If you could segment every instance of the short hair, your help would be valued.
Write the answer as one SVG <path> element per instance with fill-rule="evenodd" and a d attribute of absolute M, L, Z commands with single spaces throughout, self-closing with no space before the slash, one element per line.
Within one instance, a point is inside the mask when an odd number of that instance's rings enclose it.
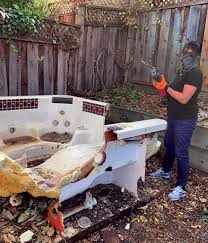
<path fill-rule="evenodd" d="M 184 48 L 191 49 L 192 50 L 194 55 L 196 56 L 200 56 L 201 52 L 201 47 L 199 43 L 195 41 L 191 41 L 187 43 L 186 43 L 184 47 Z"/>

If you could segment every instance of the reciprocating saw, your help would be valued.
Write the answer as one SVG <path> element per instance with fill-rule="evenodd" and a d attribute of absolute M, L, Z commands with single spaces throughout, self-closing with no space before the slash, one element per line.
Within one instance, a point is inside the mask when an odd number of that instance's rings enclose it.
<path fill-rule="evenodd" d="M 147 63 L 143 60 L 140 62 L 145 65 L 147 67 L 151 69 L 151 76 L 152 80 L 154 80 L 156 82 L 161 82 L 162 77 L 162 73 L 155 67 Z M 167 104 L 167 95 L 165 90 L 160 90 L 160 99 L 162 104 L 165 105 Z"/>

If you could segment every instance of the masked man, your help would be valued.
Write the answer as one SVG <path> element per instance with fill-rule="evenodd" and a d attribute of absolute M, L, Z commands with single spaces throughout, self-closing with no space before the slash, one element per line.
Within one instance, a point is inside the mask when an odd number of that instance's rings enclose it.
<path fill-rule="evenodd" d="M 196 126 L 198 113 L 197 99 L 202 87 L 203 74 L 199 68 L 200 58 L 200 46 L 195 42 L 188 42 L 183 49 L 183 53 L 181 69 L 177 72 L 175 80 L 168 85 L 163 75 L 160 83 L 152 81 L 154 87 L 159 90 L 166 90 L 168 98 L 167 111 L 167 122 L 168 124 L 165 136 L 164 143 L 166 150 L 165 156 L 164 156 L 162 168 L 151 174 L 151 176 L 169 179 L 171 175 L 171 171 L 175 159 L 177 160 L 178 166 L 178 173 L 176 186 L 168 196 L 170 200 L 178 200 L 182 198 L 186 195 L 186 188 L 189 171 L 189 148 L 193 132 Z"/>

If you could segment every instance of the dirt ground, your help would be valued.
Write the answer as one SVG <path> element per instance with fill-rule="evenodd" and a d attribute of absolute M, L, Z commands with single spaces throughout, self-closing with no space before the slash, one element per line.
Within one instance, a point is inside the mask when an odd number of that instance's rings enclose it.
<path fill-rule="evenodd" d="M 167 194 L 174 185 L 176 177 L 174 169 L 172 180 L 157 180 L 148 176 L 150 173 L 160 166 L 161 159 L 159 156 L 150 158 L 147 163 L 146 182 L 138 182 L 138 194 L 141 201 L 147 200 L 151 197 L 153 200 L 143 207 L 134 209 L 133 211 L 105 227 L 90 235 L 85 239 L 80 240 L 79 243 L 102 242 L 157 242 L 207 242 L 208 236 L 208 176 L 201 173 L 193 169 L 190 172 L 190 179 L 188 187 L 188 193 L 186 198 L 179 202 L 169 202 L 167 198 Z M 0 242 L 19 242 L 20 235 L 30 230 L 34 234 L 32 238 L 29 242 L 44 243 L 68 242 L 65 237 L 60 237 L 48 224 L 46 218 L 47 207 L 51 201 L 46 198 L 32 198 L 29 194 L 24 194 L 23 201 L 21 205 L 17 207 L 12 207 L 9 203 L 9 198 L 1 198 L 0 201 L 1 212 L 0 217 Z M 109 209 L 113 204 L 104 207 L 102 203 L 98 201 L 97 210 L 86 212 L 83 211 L 83 216 L 96 217 L 103 216 L 103 212 Z M 114 207 L 119 207 L 119 202 L 126 200 L 126 204 L 133 203 L 130 198 L 122 196 L 121 190 L 113 192 L 115 202 Z M 65 228 L 72 228 L 73 225 L 68 222 Z M 106 233 L 109 240 L 107 241 L 102 237 L 106 238 Z M 67 230 L 65 236 L 67 238 Z M 117 241 L 114 240 L 117 236 Z M 92 215 L 96 212 L 96 215 Z"/>
<path fill-rule="evenodd" d="M 186 198 L 179 202 L 172 202 L 168 201 L 167 196 L 176 179 L 176 170 L 174 170 L 172 179 L 168 181 L 161 180 L 157 180 L 148 176 L 145 183 L 140 183 L 138 186 L 138 192 L 141 198 L 147 197 L 151 195 L 158 195 L 158 191 L 162 193 L 157 199 L 157 197 L 143 208 L 139 208 L 127 216 L 119 220 L 105 228 L 109 234 L 117 235 L 122 242 L 128 243 L 141 242 L 181 242 L 185 243 L 196 242 L 208 242 L 208 175 L 203 175 L 201 172 L 191 169 L 190 174 L 190 178 L 188 188 L 188 193 Z M 154 170 L 160 165 L 161 159 L 154 157 L 147 162 L 147 175 Z M 87 239 L 79 242 L 91 243 L 89 242 L 103 242 L 101 238 L 102 230 L 91 236 Z M 124 229 L 127 225 L 131 228 Z"/>

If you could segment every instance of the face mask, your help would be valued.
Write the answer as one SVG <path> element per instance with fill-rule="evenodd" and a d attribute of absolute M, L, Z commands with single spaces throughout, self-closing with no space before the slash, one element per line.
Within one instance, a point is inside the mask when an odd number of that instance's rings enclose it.
<path fill-rule="evenodd" d="M 192 57 L 188 54 L 187 54 L 185 55 L 184 55 L 181 61 L 182 63 L 182 69 L 186 72 L 190 71 L 191 70 L 195 67 L 197 67 L 199 64 L 199 57 L 194 58 Z"/>

